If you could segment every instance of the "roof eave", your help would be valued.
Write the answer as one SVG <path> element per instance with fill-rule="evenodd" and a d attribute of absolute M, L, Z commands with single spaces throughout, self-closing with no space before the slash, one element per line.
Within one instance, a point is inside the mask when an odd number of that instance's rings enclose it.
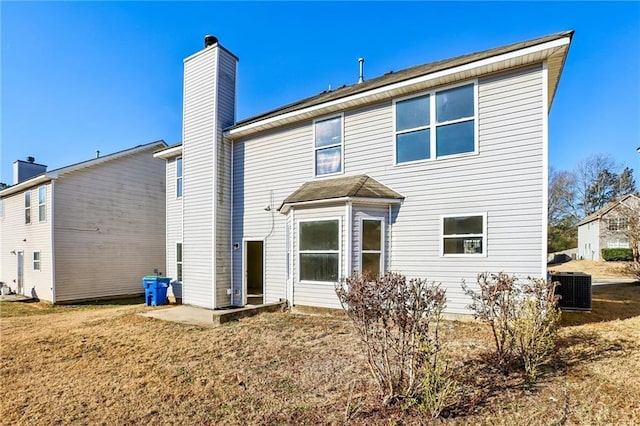
<path fill-rule="evenodd" d="M 327 114 L 372 103 L 385 101 L 397 97 L 458 81 L 473 79 L 482 76 L 544 62 L 553 59 L 548 62 L 549 78 L 549 107 L 553 99 L 571 40 L 572 32 L 565 36 L 554 40 L 520 49 L 512 52 L 501 54 L 405 80 L 315 105 L 310 106 L 228 129 L 224 135 L 235 140 L 260 132 Z"/>
<path fill-rule="evenodd" d="M 325 199 L 304 201 L 289 203 L 283 203 L 278 209 L 279 213 L 285 214 L 293 207 L 301 207 L 321 205 L 332 204 L 336 204 L 350 202 L 362 204 L 381 204 L 385 205 L 394 204 L 401 204 L 405 198 L 385 198 L 363 197 L 338 197 L 336 198 L 329 198 Z"/>
<path fill-rule="evenodd" d="M 57 179 L 57 173 L 48 172 L 34 177 L 11 186 L 0 191 L 0 197 L 4 197 L 9 196 L 35 186 L 40 185 L 54 179 Z"/>
<path fill-rule="evenodd" d="M 157 152 L 153 154 L 154 159 L 155 158 L 168 159 L 178 156 L 182 155 L 182 145 L 178 145 L 180 146 L 174 146 Z"/>

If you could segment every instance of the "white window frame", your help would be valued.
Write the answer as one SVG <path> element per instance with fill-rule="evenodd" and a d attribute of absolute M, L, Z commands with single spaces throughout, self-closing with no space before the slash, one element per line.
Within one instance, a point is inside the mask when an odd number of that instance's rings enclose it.
<path fill-rule="evenodd" d="M 607 231 L 613 232 L 617 232 L 624 231 L 628 230 L 628 222 L 627 218 L 621 217 L 613 217 L 607 219 Z M 614 228 L 616 229 L 611 229 Z"/>
<path fill-rule="evenodd" d="M 479 144 L 478 107 L 479 103 L 478 98 L 478 80 L 474 79 L 455 84 L 441 87 L 429 91 L 425 91 L 407 96 L 398 98 L 392 101 L 392 106 L 393 116 L 392 123 L 393 145 L 393 160 L 395 166 L 402 166 L 420 163 L 476 155 L 479 153 Z M 440 92 L 459 87 L 471 85 L 473 83 L 473 97 L 474 113 L 473 117 L 468 117 L 447 121 L 440 123 L 436 123 L 436 94 Z M 436 156 L 437 139 L 436 141 L 437 128 L 442 126 L 464 122 L 474 119 L 474 150 L 472 151 L 440 156 Z M 398 131 L 396 130 L 397 110 L 396 103 L 424 96 L 429 95 L 430 114 L 429 125 Z M 426 129 L 430 129 L 430 157 L 406 162 L 398 162 L 397 155 L 397 135 L 413 132 Z"/>
<path fill-rule="evenodd" d="M 24 223 L 26 224 L 30 224 L 32 223 L 31 198 L 31 190 L 28 190 L 24 192 Z M 28 217 L 28 221 L 27 218 L 27 212 L 29 213 Z M 27 206 L 27 202 L 28 200 L 28 204 Z"/>
<path fill-rule="evenodd" d="M 177 157 L 175 161 L 175 188 L 176 198 L 183 198 L 184 184 L 183 176 L 184 172 L 184 166 L 183 157 Z M 181 165 L 181 173 L 182 174 L 178 175 L 178 161 L 180 161 Z M 178 194 L 178 188 L 180 188 L 180 194 Z"/>
<path fill-rule="evenodd" d="M 183 274 L 183 268 L 184 248 L 183 243 L 180 241 L 176 241 L 175 246 L 175 254 L 176 276 L 176 281 L 181 283 L 182 282 Z M 178 245 L 180 245 L 181 251 L 180 249 L 181 258 L 182 259 L 178 260 Z M 179 275 L 179 269 L 181 273 Z M 180 268 L 177 267 L 180 266 Z"/>
<path fill-rule="evenodd" d="M 373 253 L 380 254 L 380 276 L 382 276 L 386 273 L 385 266 L 385 244 L 386 222 L 384 217 L 362 217 L 362 215 L 359 219 L 359 228 L 360 242 L 359 246 L 360 250 L 359 257 L 359 271 L 361 275 L 363 271 L 362 268 L 363 264 L 362 255 L 368 253 Z M 377 221 L 381 222 L 381 250 L 364 250 L 363 248 L 364 234 L 363 221 Z"/>
<path fill-rule="evenodd" d="M 342 258 L 343 254 L 342 225 L 342 217 L 338 216 L 339 217 L 327 217 L 315 218 L 297 219 L 297 257 L 296 255 L 297 262 L 297 282 L 302 284 L 335 285 L 335 282 L 331 281 L 321 281 L 301 280 L 301 254 L 321 254 L 325 253 L 338 254 L 338 269 L 337 273 L 339 282 L 343 277 L 343 271 Z M 338 220 L 338 250 L 300 250 L 300 244 L 301 240 L 300 236 L 301 224 L 307 222 L 315 222 L 334 221 Z"/>
<path fill-rule="evenodd" d="M 313 120 L 312 126 L 313 130 L 312 142 L 313 156 L 312 162 L 313 166 L 313 171 L 312 176 L 315 178 L 321 178 L 340 175 L 345 173 L 344 152 L 344 113 L 339 113 L 326 116 Z M 341 127 L 340 133 L 341 135 L 341 140 L 340 144 L 329 145 L 318 148 L 316 146 L 316 123 L 326 121 L 340 117 Z M 317 174 L 316 155 L 317 151 L 336 147 L 340 145 L 341 157 L 341 170 L 338 172 L 323 174 Z"/>
<path fill-rule="evenodd" d="M 38 251 L 33 251 L 32 258 L 33 264 L 32 264 L 34 272 L 35 271 L 41 271 L 41 253 L 38 249 Z M 37 260 L 36 257 L 36 253 L 37 255 Z"/>
<path fill-rule="evenodd" d="M 487 213 L 485 212 L 480 213 L 476 212 L 472 212 L 468 213 L 462 213 L 442 215 L 440 218 L 440 257 L 487 257 L 488 250 L 487 227 Z M 445 237 L 444 232 L 444 220 L 447 218 L 472 217 L 474 216 L 481 216 L 483 229 L 481 234 L 452 234 Z M 481 236 L 483 244 L 482 247 L 483 248 L 482 253 L 472 253 L 464 254 L 466 253 L 444 254 L 444 242 L 445 238 L 461 238 L 463 237 L 476 238 Z"/>
<path fill-rule="evenodd" d="M 38 216 L 39 222 L 46 222 L 46 208 L 47 192 L 46 187 L 47 186 L 43 185 L 38 188 Z M 42 202 L 41 197 L 41 191 L 44 192 L 44 199 Z"/>

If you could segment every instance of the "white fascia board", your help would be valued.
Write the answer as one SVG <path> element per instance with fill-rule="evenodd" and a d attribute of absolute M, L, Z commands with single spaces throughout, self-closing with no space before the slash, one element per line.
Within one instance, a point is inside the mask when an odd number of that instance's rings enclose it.
<path fill-rule="evenodd" d="M 378 198 L 356 197 L 342 197 L 338 198 L 315 200 L 298 202 L 294 203 L 286 203 L 279 209 L 280 213 L 285 214 L 293 207 L 302 207 L 318 205 L 335 204 L 351 202 L 358 204 L 375 204 L 380 205 L 401 204 L 403 200 L 401 199 Z"/>
<path fill-rule="evenodd" d="M 166 159 L 181 155 L 182 153 L 182 145 L 178 146 L 177 146 L 170 148 L 154 153 L 153 156 L 155 158 L 159 158 Z"/>
<path fill-rule="evenodd" d="M 408 86 L 421 83 L 478 68 L 485 67 L 501 62 L 508 61 L 516 58 L 534 54 L 548 50 L 547 56 L 551 55 L 558 48 L 570 44 L 570 37 L 564 37 L 559 39 L 511 52 L 472 62 L 466 64 L 424 75 L 367 91 L 331 101 L 307 107 L 299 110 L 293 111 L 228 130 L 224 132 L 225 136 L 231 137 L 236 136 L 244 136 L 245 133 L 249 133 L 253 129 L 276 122 L 292 118 L 319 110 L 338 105 L 363 99 L 374 95 L 378 95 Z"/>
<path fill-rule="evenodd" d="M 46 173 L 41 175 L 40 175 L 24 181 L 0 191 L 0 197 L 4 197 L 20 192 L 29 188 L 35 186 L 45 183 L 53 179 L 57 179 L 57 173 Z"/>

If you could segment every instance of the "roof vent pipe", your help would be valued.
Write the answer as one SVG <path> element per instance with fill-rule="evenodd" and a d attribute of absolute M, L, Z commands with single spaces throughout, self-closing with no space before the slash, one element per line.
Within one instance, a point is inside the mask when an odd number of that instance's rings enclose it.
<path fill-rule="evenodd" d="M 364 62 L 365 62 L 364 58 L 360 58 L 358 59 L 360 71 L 359 72 L 359 77 L 358 84 L 363 83 L 364 81 Z"/>
<path fill-rule="evenodd" d="M 28 156 L 26 159 L 28 163 L 33 163 L 35 162 L 35 158 L 31 156 Z"/>
<path fill-rule="evenodd" d="M 96 156 L 95 158 L 99 158 L 100 156 L 100 150 L 96 150 L 95 152 Z"/>
<path fill-rule="evenodd" d="M 205 48 L 213 45 L 217 43 L 218 43 L 218 39 L 215 36 L 211 35 L 206 35 L 204 38 L 204 46 Z"/>

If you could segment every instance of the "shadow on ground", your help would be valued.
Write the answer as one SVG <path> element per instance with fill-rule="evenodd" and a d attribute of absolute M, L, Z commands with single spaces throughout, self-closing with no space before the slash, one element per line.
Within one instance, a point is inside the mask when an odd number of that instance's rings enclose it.
<path fill-rule="evenodd" d="M 598 322 L 628 319 L 640 315 L 640 283 L 611 284 L 592 286 L 592 308 L 591 312 L 562 312 L 562 326 L 572 326 Z"/>

